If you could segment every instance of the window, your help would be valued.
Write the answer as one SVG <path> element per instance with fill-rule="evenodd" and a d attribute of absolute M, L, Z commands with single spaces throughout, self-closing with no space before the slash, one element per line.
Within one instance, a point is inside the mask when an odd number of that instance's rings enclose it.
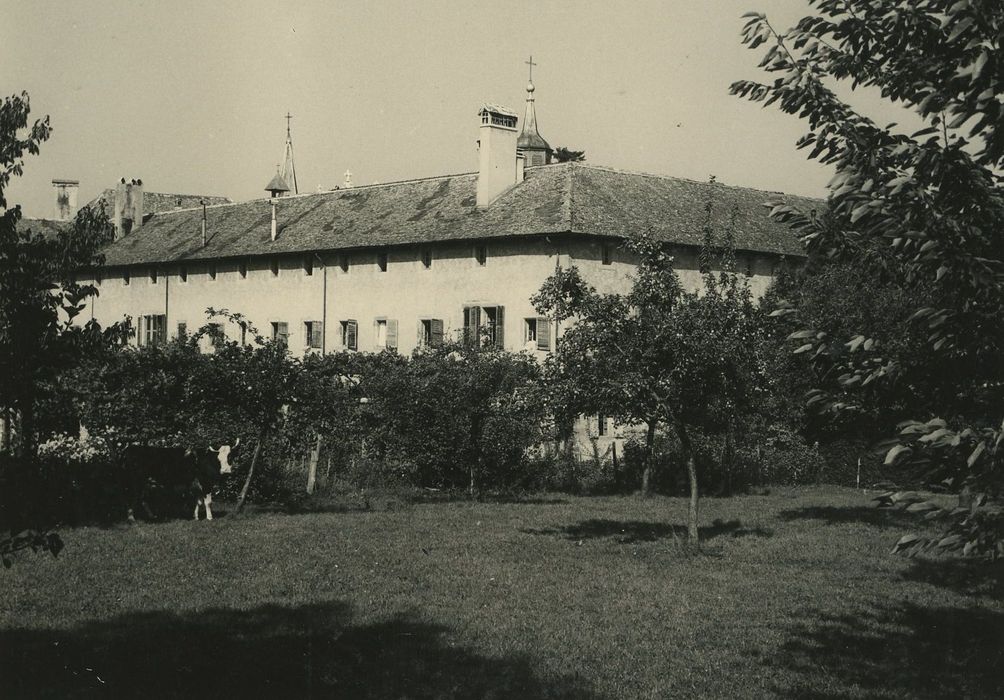
<path fill-rule="evenodd" d="M 341 254 L 339 257 L 339 267 L 343 273 L 348 273 L 350 266 L 350 260 L 348 254 Z"/>
<path fill-rule="evenodd" d="M 271 338 L 281 342 L 284 344 L 288 345 L 288 324 L 285 322 L 271 322 L 272 332 Z"/>
<path fill-rule="evenodd" d="M 273 278 L 274 277 L 279 275 L 279 261 L 278 257 L 274 257 L 270 259 L 270 267 Z"/>
<path fill-rule="evenodd" d="M 341 322 L 341 332 L 342 344 L 347 350 L 358 350 L 358 325 L 356 320 L 345 320 Z"/>
<path fill-rule="evenodd" d="M 478 245 L 475 249 L 475 258 L 478 264 L 478 265 L 482 266 L 486 265 L 487 257 L 487 246 L 483 245 Z"/>
<path fill-rule="evenodd" d="M 304 323 L 305 337 L 305 344 L 308 349 L 321 349 L 323 336 L 323 322 L 317 321 L 307 321 Z"/>
<path fill-rule="evenodd" d="M 485 345 L 504 348 L 504 307 L 498 306 L 481 307 L 477 306 L 469 306 L 464 308 L 464 319 L 463 342 L 468 345 Z"/>
<path fill-rule="evenodd" d="M 211 280 L 216 280 L 217 274 L 217 265 L 215 261 L 209 263 L 208 268 L 208 275 Z"/>
<path fill-rule="evenodd" d="M 128 284 L 129 286 L 131 278 L 131 274 L 130 270 L 126 269 L 123 273 L 123 284 L 127 286 Z"/>
<path fill-rule="evenodd" d="M 181 282 L 187 282 L 188 278 L 188 269 L 186 265 L 181 265 L 179 272 L 179 277 Z"/>
<path fill-rule="evenodd" d="M 601 260 L 603 265 L 612 265 L 612 244 L 608 243 L 603 243 L 601 250 Z"/>
<path fill-rule="evenodd" d="M 419 323 L 419 345 L 425 347 L 435 347 L 442 344 L 444 335 L 444 327 L 442 319 L 422 319 Z"/>
<path fill-rule="evenodd" d="M 597 432 L 600 437 L 607 435 L 608 431 L 608 427 L 607 422 L 608 420 L 606 416 L 602 414 L 598 414 L 597 419 Z"/>
<path fill-rule="evenodd" d="M 166 315 L 146 315 L 140 317 L 137 336 L 138 344 L 142 346 L 158 345 L 163 343 L 166 339 Z"/>
<path fill-rule="evenodd" d="M 375 335 L 377 348 L 396 350 L 398 346 L 398 322 L 394 319 L 387 319 L 379 318 L 375 320 Z"/>
<path fill-rule="evenodd" d="M 422 250 L 421 254 L 421 258 L 422 264 L 425 269 L 431 268 L 432 264 L 432 250 L 427 248 Z"/>
<path fill-rule="evenodd" d="M 386 272 L 388 265 L 388 254 L 385 252 L 379 252 L 377 255 L 377 263 L 379 268 L 381 272 Z"/>
<path fill-rule="evenodd" d="M 528 349 L 534 349 L 546 351 L 550 351 L 550 322 L 546 317 L 525 318 L 525 335 L 524 340 Z"/>
<path fill-rule="evenodd" d="M 306 276 L 312 276 L 313 272 L 314 261 L 312 255 L 306 255 L 303 260 L 303 270 Z"/>
<path fill-rule="evenodd" d="M 179 322 L 177 325 L 177 330 L 176 337 L 183 340 L 187 338 L 187 322 Z"/>
<path fill-rule="evenodd" d="M 240 260 L 238 263 L 238 268 L 239 274 L 241 279 L 246 279 L 248 270 L 248 264 L 247 260 Z"/>

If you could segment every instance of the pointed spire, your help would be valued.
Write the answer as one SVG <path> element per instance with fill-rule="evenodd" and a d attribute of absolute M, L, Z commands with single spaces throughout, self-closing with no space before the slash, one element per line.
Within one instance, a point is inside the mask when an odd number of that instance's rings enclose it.
<path fill-rule="evenodd" d="M 521 132 L 517 141 L 517 149 L 525 154 L 527 166 L 550 164 L 552 151 L 549 145 L 539 133 L 536 120 L 534 94 L 535 87 L 532 81 L 532 69 L 537 64 L 533 62 L 531 54 L 530 59 L 527 63 L 529 67 L 529 80 L 527 86 L 527 95 L 525 112 Z"/>
<path fill-rule="evenodd" d="M 280 172 L 283 180 L 287 185 L 293 194 L 298 194 L 298 190 L 293 155 L 293 148 L 292 144 L 290 122 L 292 118 L 291 114 L 287 112 L 286 118 L 287 122 L 287 136 L 286 140 L 282 166 Z"/>

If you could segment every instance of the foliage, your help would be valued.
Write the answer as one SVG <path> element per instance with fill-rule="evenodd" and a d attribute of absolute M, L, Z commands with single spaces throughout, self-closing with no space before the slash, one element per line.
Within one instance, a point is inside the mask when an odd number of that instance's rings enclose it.
<path fill-rule="evenodd" d="M 760 66 L 779 77 L 769 84 L 742 80 L 731 85 L 732 93 L 807 119 L 810 130 L 797 144 L 810 150 L 809 157 L 834 167 L 825 217 L 778 203 L 771 213 L 794 227 L 812 254 L 878 269 L 901 288 L 924 299 L 906 320 L 913 324 L 912 332 L 898 334 L 902 347 L 879 342 L 880 327 L 862 327 L 852 336 L 834 336 L 805 322 L 793 336 L 802 351 L 825 366 L 809 400 L 824 414 L 867 413 L 876 393 L 891 392 L 874 403 L 886 421 L 899 410 L 894 398 L 914 391 L 912 422 L 904 423 L 886 461 L 913 459 L 957 491 L 977 494 L 977 502 L 994 503 L 1004 484 L 1003 452 L 1004 382 L 1004 253 L 999 233 L 1004 227 L 1004 134 L 1000 96 L 1004 91 L 1000 34 L 1004 21 L 1004 5 L 994 0 L 811 0 L 815 13 L 781 34 L 760 13 L 749 13 L 742 40 L 751 48 L 769 44 Z M 845 81 L 853 88 L 871 88 L 921 118 L 925 127 L 911 135 L 878 125 L 838 97 L 827 83 Z M 1004 555 L 1004 540 L 974 535 L 943 546 L 992 557 Z M 939 514 L 962 529 L 986 520 L 990 532 L 1001 530 L 1000 514 L 991 509 L 983 516 L 964 508 Z M 900 390 L 872 389 L 872 384 L 898 384 Z M 924 383 L 914 382 L 924 364 L 928 377 Z"/>
<path fill-rule="evenodd" d="M 575 162 L 581 162 L 586 160 L 585 155 L 585 151 L 579 151 L 570 149 L 564 146 L 555 148 L 552 157 L 556 163 Z"/>
<path fill-rule="evenodd" d="M 538 312 L 563 320 L 574 317 L 575 323 L 562 335 L 557 351 L 544 367 L 548 385 L 557 397 L 558 414 L 602 412 L 626 423 L 641 423 L 647 426 L 646 454 L 650 456 L 658 425 L 672 429 L 679 440 L 688 470 L 692 504 L 689 531 L 692 541 L 697 541 L 698 474 L 691 431 L 698 428 L 731 434 L 735 428 L 734 417 L 750 409 L 765 388 L 765 366 L 761 358 L 762 328 L 746 281 L 734 272 L 729 253 L 732 248 L 728 233 L 722 247 L 721 271 L 717 276 L 709 270 L 715 250 L 713 233 L 707 224 L 703 257 L 703 293 L 684 291 L 672 266 L 673 260 L 662 244 L 643 234 L 627 243 L 639 262 L 631 292 L 625 295 L 598 293 L 581 278 L 576 268 L 556 271 L 532 300 Z M 710 222 L 711 203 L 706 207 Z"/>
<path fill-rule="evenodd" d="M 3 463 L 9 490 L 4 499 L 17 498 L 21 503 L 4 502 L 0 520 L 0 532 L 9 532 L 0 541 L 0 549 L 7 552 L 26 546 L 46 548 L 55 541 L 45 531 L 48 524 L 39 522 L 35 512 L 46 495 L 37 489 L 36 420 L 37 403 L 45 397 L 47 387 L 60 371 L 75 364 L 83 354 L 121 338 L 122 328 L 103 330 L 93 322 L 81 325 L 74 323 L 87 298 L 97 293 L 93 287 L 78 285 L 72 276 L 77 269 L 101 263 L 97 249 L 111 230 L 105 214 L 84 208 L 70 226 L 51 236 L 21 225 L 21 206 L 8 207 L 5 190 L 12 177 L 22 175 L 25 152 L 34 156 L 51 132 L 48 117 L 29 124 L 30 105 L 27 93 L 6 98 L 0 104 L 0 248 L 0 420 L 4 421 L 6 441 L 15 434 L 13 444 L 0 446 L 0 451 L 13 450 L 13 457 Z M 24 536 L 14 534 L 26 530 Z"/>
<path fill-rule="evenodd" d="M 472 493 L 479 488 L 509 484 L 509 473 L 523 464 L 529 450 L 540 442 L 544 403 L 538 393 L 539 366 L 529 355 L 509 353 L 489 345 L 480 347 L 448 344 L 417 351 L 410 360 L 388 360 L 396 371 L 380 371 L 361 378 L 368 402 L 362 407 L 362 419 L 367 430 L 367 454 L 398 461 L 403 468 L 411 472 L 416 483 L 429 486 L 456 487 L 466 484 Z"/>

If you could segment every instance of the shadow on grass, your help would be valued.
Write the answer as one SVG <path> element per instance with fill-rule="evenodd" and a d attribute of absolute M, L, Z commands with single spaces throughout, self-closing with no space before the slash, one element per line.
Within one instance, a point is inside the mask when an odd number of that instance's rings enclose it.
<path fill-rule="evenodd" d="M 0 671 L 4 697 L 59 698 L 98 697 L 315 697 L 366 698 L 427 697 L 431 698 L 508 697 L 596 698 L 584 681 L 573 677 L 538 677 L 530 657 L 489 658 L 452 645 L 447 628 L 401 617 L 370 625 L 352 625 L 350 609 L 339 602 L 289 608 L 271 605 L 248 610 L 219 609 L 181 614 L 160 611 L 135 613 L 66 630 L 0 630 Z"/>
<path fill-rule="evenodd" d="M 886 527 L 910 525 L 915 525 L 921 521 L 917 516 L 900 509 L 888 508 L 879 508 L 875 506 L 813 506 L 804 508 L 780 511 L 778 518 L 783 521 L 806 520 L 822 520 L 830 524 L 860 523 L 880 527 Z"/>
<path fill-rule="evenodd" d="M 680 540 L 687 540 L 687 530 L 686 526 L 659 522 L 633 521 L 624 521 L 604 519 L 589 519 L 576 524 L 559 528 L 529 529 L 522 530 L 528 534 L 556 536 L 571 540 L 611 538 L 620 544 L 631 544 L 656 541 L 669 538 Z M 770 537 L 773 533 L 769 530 L 761 528 L 746 528 L 738 519 L 725 522 L 716 519 L 712 525 L 699 527 L 700 540 L 705 541 L 719 537 Z"/>
<path fill-rule="evenodd" d="M 814 698 L 877 697 L 1004 697 L 1004 613 L 981 608 L 933 608 L 906 604 L 897 608 L 842 616 L 814 617 L 796 625 L 776 655 L 762 660 L 775 679 L 777 694 L 783 697 Z"/>
<path fill-rule="evenodd" d="M 298 495 L 281 502 L 269 502 L 248 505 L 249 512 L 283 513 L 293 515 L 313 513 L 342 513 L 405 510 L 417 505 L 430 504 L 455 503 L 475 505 L 481 503 L 508 505 L 562 505 L 568 503 L 564 499 L 551 497 L 487 494 L 472 498 L 465 492 L 389 491 L 372 490 L 333 495 Z"/>
<path fill-rule="evenodd" d="M 953 591 L 971 597 L 1004 600 L 1004 561 L 990 562 L 982 560 L 951 558 L 947 557 L 928 559 L 912 559 L 910 568 L 903 575 L 904 580 L 928 584 Z"/>

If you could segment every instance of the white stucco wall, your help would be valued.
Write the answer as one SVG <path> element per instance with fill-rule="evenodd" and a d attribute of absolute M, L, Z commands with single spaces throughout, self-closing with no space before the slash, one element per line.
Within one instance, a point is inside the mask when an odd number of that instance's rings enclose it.
<path fill-rule="evenodd" d="M 182 321 L 190 334 L 207 321 L 206 307 L 224 308 L 245 314 L 265 337 L 270 335 L 272 321 L 288 323 L 290 352 L 301 356 L 308 348 L 304 322 L 323 320 L 326 352 L 343 350 L 340 321 L 352 319 L 358 322 L 358 350 L 377 351 L 375 323 L 378 318 L 398 321 L 398 351 L 408 355 L 418 345 L 421 319 L 442 319 L 446 337 L 457 338 L 463 327 L 463 309 L 465 305 L 502 306 L 505 310 L 505 348 L 517 351 L 525 346 L 524 319 L 538 316 L 528 301 L 557 266 L 578 266 L 584 278 L 602 292 L 627 292 L 634 267 L 627 253 L 612 242 L 592 238 L 542 237 L 446 243 L 383 249 L 388 261 L 386 272 L 378 268 L 378 249 L 335 253 L 292 255 L 278 258 L 278 275 L 272 273 L 272 258 L 248 259 L 246 277 L 241 277 L 237 261 L 218 261 L 215 280 L 210 277 L 207 262 L 187 264 L 187 281 L 182 281 L 180 264 L 159 267 L 157 283 L 151 281 L 148 268 L 132 267 L 130 284 L 124 284 L 122 271 L 107 271 L 82 320 L 93 317 L 105 326 L 130 315 L 136 325 L 140 316 L 166 314 L 168 337 L 174 337 Z M 697 289 L 700 285 L 696 250 L 680 248 L 674 252 L 678 272 L 686 289 Z M 776 257 L 758 254 L 752 261 L 754 295 L 760 296 L 769 284 Z M 481 266 L 474 255 L 477 244 L 487 246 L 487 261 Z M 432 252 L 432 265 L 427 269 L 421 260 L 424 248 Z M 611 246 L 611 264 L 602 264 L 603 245 Z M 305 274 L 304 257 L 314 257 L 313 275 Z M 225 328 L 230 338 L 238 338 L 237 327 Z M 342 271 L 341 256 L 348 256 L 348 271 Z"/>

